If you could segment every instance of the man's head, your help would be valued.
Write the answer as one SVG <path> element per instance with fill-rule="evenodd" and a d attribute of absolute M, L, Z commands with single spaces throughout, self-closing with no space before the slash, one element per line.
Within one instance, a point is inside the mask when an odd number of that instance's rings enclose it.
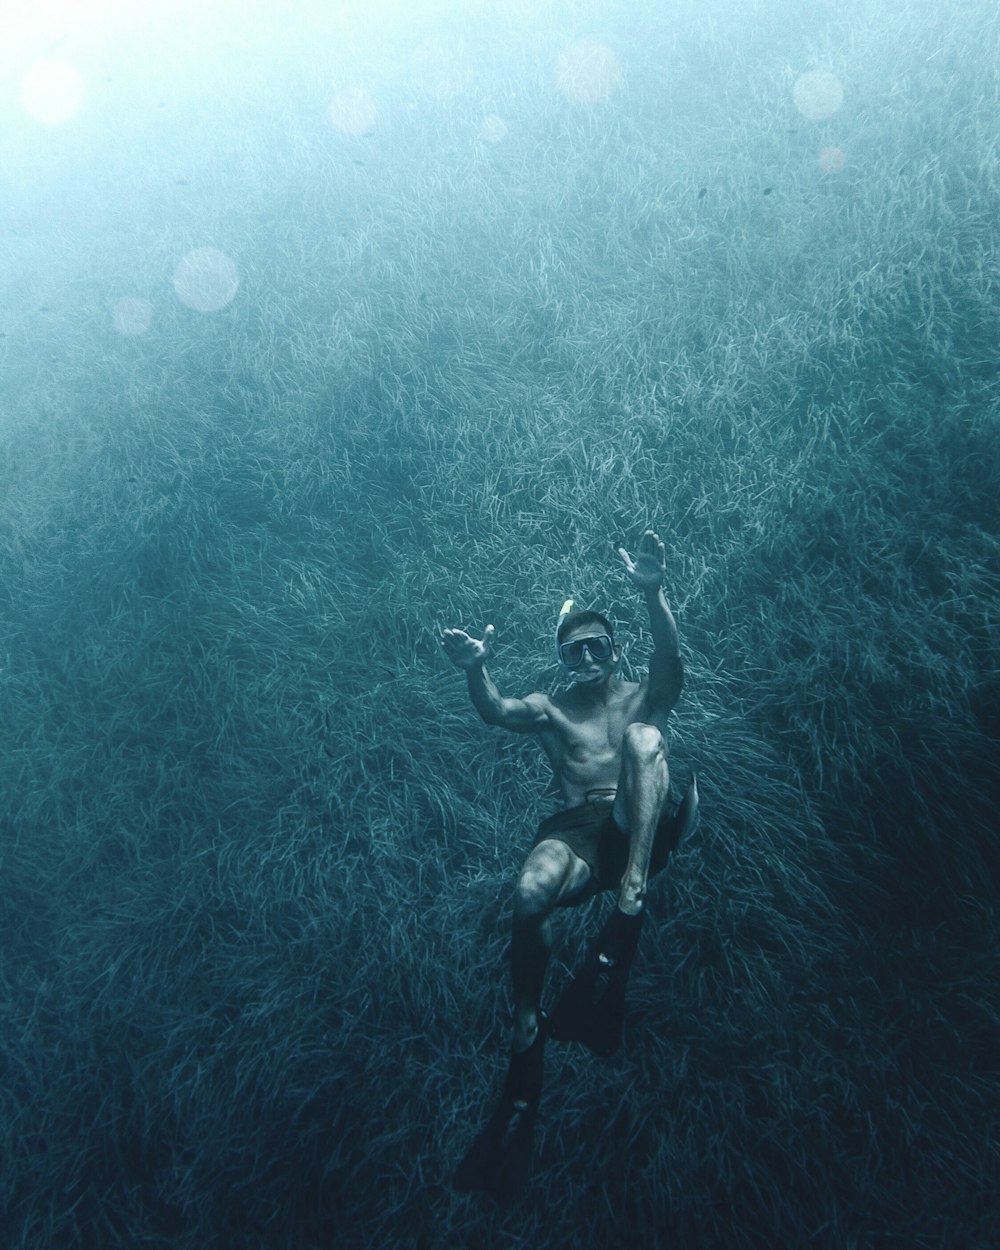
<path fill-rule="evenodd" d="M 561 621 L 556 639 L 561 667 L 570 680 L 582 684 L 598 684 L 611 676 L 617 669 L 620 659 L 620 650 L 614 644 L 612 627 L 604 616 L 596 612 L 585 610 L 570 613 Z"/>

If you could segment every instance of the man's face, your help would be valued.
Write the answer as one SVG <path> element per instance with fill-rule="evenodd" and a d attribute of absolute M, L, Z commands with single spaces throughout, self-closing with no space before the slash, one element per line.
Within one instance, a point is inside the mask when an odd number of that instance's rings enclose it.
<path fill-rule="evenodd" d="M 561 653 L 564 671 L 572 681 L 578 684 L 596 685 L 609 678 L 618 666 L 619 652 L 600 626 L 582 624 L 567 631 L 562 640 Z M 574 664 L 578 652 L 580 659 L 579 664 Z"/>

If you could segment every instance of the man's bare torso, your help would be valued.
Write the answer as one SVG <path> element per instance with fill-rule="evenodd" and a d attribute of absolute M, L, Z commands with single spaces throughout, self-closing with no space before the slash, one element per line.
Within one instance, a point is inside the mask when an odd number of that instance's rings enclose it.
<path fill-rule="evenodd" d="M 659 716 L 647 705 L 647 682 L 638 683 L 615 679 L 609 684 L 604 698 L 592 699 L 576 686 L 554 695 L 530 695 L 531 702 L 543 705 L 548 714 L 548 723 L 540 733 L 541 744 L 553 770 L 554 778 L 566 808 L 585 803 L 589 791 L 616 791 L 619 782 L 624 734 L 628 725 L 639 720 L 654 724 L 664 732 L 666 716 Z"/>

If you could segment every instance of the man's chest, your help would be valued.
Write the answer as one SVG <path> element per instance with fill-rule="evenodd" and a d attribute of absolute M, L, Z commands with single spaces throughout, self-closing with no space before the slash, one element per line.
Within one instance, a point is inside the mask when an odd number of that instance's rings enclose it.
<path fill-rule="evenodd" d="M 555 719 L 551 727 L 550 754 L 567 761 L 583 762 L 595 758 L 616 757 L 620 755 L 626 728 L 638 718 L 639 702 L 635 694 L 598 709 L 569 709 Z"/>

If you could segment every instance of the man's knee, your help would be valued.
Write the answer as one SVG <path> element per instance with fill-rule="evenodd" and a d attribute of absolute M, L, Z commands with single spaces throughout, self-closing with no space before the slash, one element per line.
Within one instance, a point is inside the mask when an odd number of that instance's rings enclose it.
<path fill-rule="evenodd" d="M 519 877 L 515 891 L 514 906 L 515 915 L 522 917 L 543 917 L 555 908 L 567 884 L 572 868 L 571 853 L 568 847 L 558 843 L 548 844 L 540 843 L 528 858 Z"/>
<path fill-rule="evenodd" d="M 655 726 L 640 722 L 634 722 L 626 728 L 623 746 L 626 753 L 634 760 L 641 763 L 651 762 L 658 757 L 666 758 L 666 747 L 661 733 Z"/>

